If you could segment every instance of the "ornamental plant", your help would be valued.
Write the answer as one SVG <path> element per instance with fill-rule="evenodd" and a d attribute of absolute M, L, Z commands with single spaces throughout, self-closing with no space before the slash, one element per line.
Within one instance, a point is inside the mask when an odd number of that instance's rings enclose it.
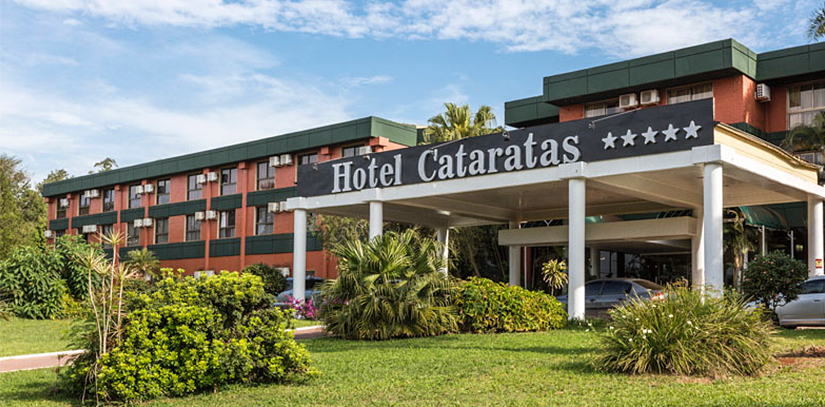
<path fill-rule="evenodd" d="M 733 374 L 744 375 L 753 375 L 759 372 L 770 359 L 772 324 L 763 317 L 761 310 L 748 307 L 742 297 L 734 292 L 729 292 L 722 296 L 703 296 L 700 290 L 691 290 L 682 286 L 667 286 L 665 300 L 650 301 L 636 298 L 623 305 L 609 311 L 610 318 L 607 329 L 600 334 L 598 353 L 591 363 L 598 370 L 636 374 L 651 373 L 670 373 L 690 375 L 716 376 Z"/>
<path fill-rule="evenodd" d="M 275 297 L 286 289 L 287 285 L 287 279 L 279 269 L 264 263 L 256 263 L 245 267 L 242 271 L 244 273 L 251 273 L 260 277 L 264 284 L 264 288 L 267 293 Z"/>
<path fill-rule="evenodd" d="M 313 304 L 312 299 L 301 300 L 291 296 L 287 296 L 286 307 L 294 312 L 295 316 L 301 319 L 315 320 L 319 315 L 319 311 Z"/>
<path fill-rule="evenodd" d="M 328 331 L 339 337 L 351 339 L 380 340 L 403 337 L 431 336 L 456 331 L 458 317 L 451 298 L 456 289 L 455 280 L 438 271 L 444 266 L 436 241 L 420 236 L 417 230 L 409 229 L 401 233 L 388 232 L 371 240 L 367 243 L 357 240 L 335 246 L 333 253 L 339 261 L 338 278 L 325 283 L 321 291 L 324 301 L 322 316 Z"/>
<path fill-rule="evenodd" d="M 808 271 L 805 264 L 780 251 L 776 251 L 755 258 L 744 272 L 744 278 L 742 286 L 743 293 L 764 305 L 769 310 L 773 313 L 777 307 L 797 298 L 802 291 L 802 283 L 808 278 Z"/>
<path fill-rule="evenodd" d="M 519 287 L 494 282 L 484 278 L 473 277 L 460 284 L 455 303 L 459 310 L 461 330 L 471 332 L 514 332 L 539 331 L 562 328 L 566 325 L 568 315 L 563 306 L 552 296 L 542 292 L 532 291 Z"/>
<path fill-rule="evenodd" d="M 11 313 L 21 318 L 40 319 L 50 319 L 59 317 L 63 307 L 63 298 L 66 291 L 65 284 L 60 277 L 59 271 L 61 263 L 60 257 L 57 253 L 34 246 L 19 246 L 12 251 L 6 259 L 0 261 L 0 291 L 6 292 L 8 296 L 5 307 Z"/>

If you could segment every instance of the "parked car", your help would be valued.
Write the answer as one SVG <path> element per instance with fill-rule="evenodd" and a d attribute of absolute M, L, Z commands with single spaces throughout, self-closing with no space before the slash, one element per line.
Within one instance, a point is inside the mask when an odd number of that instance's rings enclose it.
<path fill-rule="evenodd" d="M 664 295 L 663 288 L 657 284 L 648 280 L 627 278 L 612 278 L 608 279 L 599 279 L 588 282 L 585 286 L 585 312 L 588 317 L 601 315 L 611 308 L 621 304 L 629 299 L 637 297 L 641 299 L 664 299 Z M 566 308 L 568 303 L 568 297 L 566 294 L 556 297 Z"/>
<path fill-rule="evenodd" d="M 810 278 L 803 283 L 803 289 L 798 298 L 783 305 L 776 308 L 776 312 L 781 326 L 787 327 L 792 329 L 798 326 L 825 326 L 825 276 L 818 276 Z"/>
<path fill-rule="evenodd" d="M 305 285 L 305 298 L 311 299 L 314 304 L 321 301 L 321 291 L 316 288 L 326 279 L 315 277 L 307 277 Z M 289 297 L 293 297 L 293 278 L 289 277 L 287 280 L 287 289 L 277 295 L 275 306 L 281 308 L 285 307 Z"/>

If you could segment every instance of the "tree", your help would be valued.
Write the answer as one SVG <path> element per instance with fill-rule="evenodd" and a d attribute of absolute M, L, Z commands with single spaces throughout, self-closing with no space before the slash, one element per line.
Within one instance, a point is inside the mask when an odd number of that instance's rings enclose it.
<path fill-rule="evenodd" d="M 53 170 L 48 174 L 46 178 L 37 185 L 37 189 L 42 195 L 43 186 L 49 183 L 61 181 L 68 179 L 73 177 L 64 169 L 56 169 L 58 170 Z"/>
<path fill-rule="evenodd" d="M 113 169 L 118 167 L 118 165 L 114 159 L 109 157 L 107 157 L 102 160 L 94 164 L 94 166 L 97 170 L 98 173 L 103 172 L 109 171 Z M 88 173 L 91 174 L 95 172 L 91 171 Z"/>
<path fill-rule="evenodd" d="M 160 262 L 152 251 L 147 250 L 145 247 L 139 250 L 137 249 L 127 252 L 127 258 L 125 263 L 130 266 L 143 277 L 149 276 L 153 279 L 157 279 L 161 277 L 159 273 L 160 269 Z"/>
<path fill-rule="evenodd" d="M 499 132 L 503 130 L 501 126 L 490 127 L 490 124 L 495 122 L 495 117 L 490 106 L 483 105 L 473 116 L 468 105 L 458 106 L 452 103 L 445 103 L 446 111 L 430 118 L 428 127 L 424 130 L 424 142 L 428 144 L 449 141 Z"/>
<path fill-rule="evenodd" d="M 568 281 L 567 267 L 565 261 L 556 259 L 551 259 L 544 263 L 541 270 L 544 281 L 547 283 L 550 290 L 550 295 L 555 295 L 555 291 L 561 289 Z"/>
<path fill-rule="evenodd" d="M 815 115 L 811 125 L 800 125 L 795 127 L 790 131 L 782 142 L 781 147 L 792 153 L 812 151 L 819 152 L 825 152 L 825 112 L 821 112 Z"/>
<path fill-rule="evenodd" d="M 755 244 L 753 243 L 755 239 L 756 230 L 745 225 L 745 218 L 739 210 L 730 209 L 725 211 L 733 217 L 725 225 L 724 232 L 725 238 L 724 240 L 726 248 L 732 257 L 733 261 L 734 279 L 734 288 L 738 290 L 742 279 L 742 271 L 748 251 L 755 250 Z"/>
<path fill-rule="evenodd" d="M 808 28 L 807 33 L 809 40 L 814 41 L 825 38 L 825 3 L 814 11 L 809 19 L 809 24 Z"/>
<path fill-rule="evenodd" d="M 47 221 L 47 212 L 45 202 L 37 191 L 31 188 L 31 180 L 20 167 L 21 159 L 3 154 L 0 157 L 0 260 L 4 259 L 16 247 L 22 245 L 39 245 L 45 242 L 43 235 Z"/>
<path fill-rule="evenodd" d="M 775 251 L 763 256 L 759 256 L 751 262 L 745 271 L 742 286 L 744 294 L 762 303 L 769 310 L 775 313 L 775 308 L 796 299 L 802 291 L 802 284 L 808 277 L 807 267 L 801 262 L 780 251 Z"/>

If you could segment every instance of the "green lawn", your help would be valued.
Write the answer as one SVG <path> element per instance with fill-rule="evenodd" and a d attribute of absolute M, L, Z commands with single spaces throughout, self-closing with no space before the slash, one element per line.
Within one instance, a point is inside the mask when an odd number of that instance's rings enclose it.
<path fill-rule="evenodd" d="M 68 350 L 68 343 L 64 338 L 64 334 L 70 327 L 72 320 L 32 320 L 14 318 L 8 321 L 0 320 L 0 357 Z"/>
<path fill-rule="evenodd" d="M 357 342 L 326 338 L 305 341 L 316 365 L 323 373 L 322 377 L 305 384 L 234 387 L 183 399 L 166 399 L 144 404 L 148 406 L 281 406 L 304 405 L 327 406 L 479 406 L 484 405 L 529 406 L 549 405 L 556 406 L 825 406 L 825 361 L 818 360 L 788 367 L 773 366 L 760 378 L 734 378 L 714 381 L 671 376 L 632 376 L 595 372 L 587 363 L 595 343 L 595 333 L 572 329 L 542 333 L 483 335 L 452 335 L 433 338 L 374 342 Z M 54 373 L 48 370 L 0 374 L 0 400 L 14 406 L 57 406 L 70 404 L 67 400 L 50 394 L 55 385 Z M 813 345 L 825 345 L 825 330 L 780 332 L 777 350 Z"/>
<path fill-rule="evenodd" d="M 295 322 L 295 326 L 296 328 L 307 327 L 312 326 L 323 325 L 323 321 L 313 320 L 296 320 Z"/>

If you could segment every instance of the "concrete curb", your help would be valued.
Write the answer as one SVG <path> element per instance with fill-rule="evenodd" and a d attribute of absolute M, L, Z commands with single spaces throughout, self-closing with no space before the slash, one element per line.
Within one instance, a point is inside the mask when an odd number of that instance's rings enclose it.
<path fill-rule="evenodd" d="M 5 357 L 0 357 L 0 373 L 64 366 L 74 359 L 74 356 L 82 354 L 85 350 L 70 350 L 56 352 L 13 356 Z M 292 330 L 295 339 L 300 340 L 318 338 L 326 336 L 323 325 L 316 325 L 318 326 L 303 327 Z"/>

